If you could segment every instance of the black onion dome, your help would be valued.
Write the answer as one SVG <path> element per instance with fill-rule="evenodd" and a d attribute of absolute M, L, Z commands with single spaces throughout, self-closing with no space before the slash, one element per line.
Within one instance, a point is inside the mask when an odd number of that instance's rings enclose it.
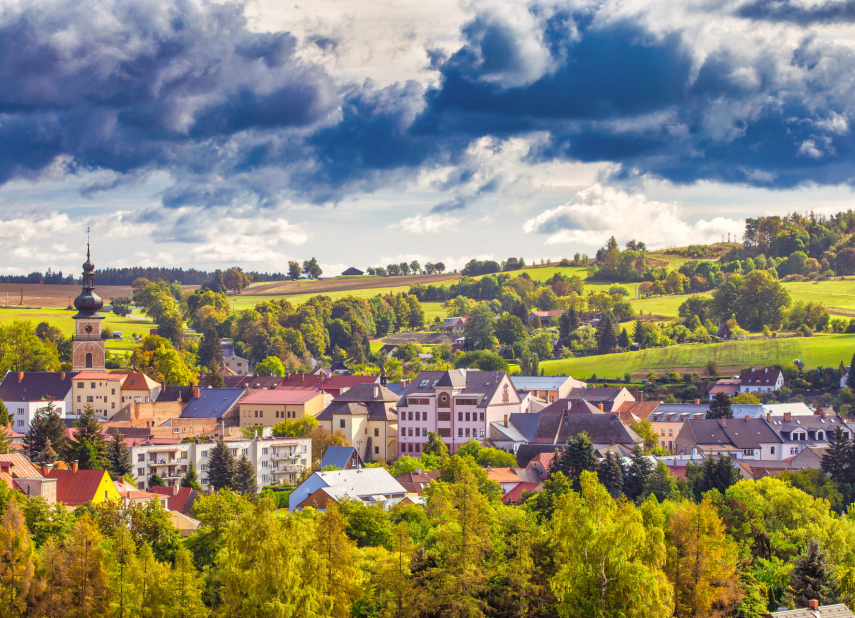
<path fill-rule="evenodd" d="M 84 289 L 74 300 L 74 307 L 82 314 L 94 314 L 100 310 L 103 306 L 103 300 L 92 290 Z"/>

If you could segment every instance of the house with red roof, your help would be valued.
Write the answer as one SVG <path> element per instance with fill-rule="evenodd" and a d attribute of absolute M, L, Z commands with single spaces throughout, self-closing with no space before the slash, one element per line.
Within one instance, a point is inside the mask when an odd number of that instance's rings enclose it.
<path fill-rule="evenodd" d="M 191 513 L 194 502 L 203 492 L 197 490 L 189 487 L 182 487 L 176 484 L 174 487 L 151 487 L 148 491 L 167 499 L 167 508 L 171 511 L 176 511 L 185 515 Z"/>
<path fill-rule="evenodd" d="M 100 470 L 80 470 L 75 462 L 70 469 L 47 468 L 44 472 L 44 477 L 50 479 L 56 479 L 56 501 L 62 503 L 71 508 L 75 508 L 89 502 L 98 503 L 114 500 L 122 500 L 119 492 L 106 471 Z"/>

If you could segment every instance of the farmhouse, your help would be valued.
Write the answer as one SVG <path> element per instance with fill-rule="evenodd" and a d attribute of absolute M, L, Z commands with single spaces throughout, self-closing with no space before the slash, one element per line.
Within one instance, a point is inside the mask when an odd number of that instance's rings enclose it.
<path fill-rule="evenodd" d="M 341 273 L 342 276 L 360 276 L 364 275 L 364 272 L 354 267 L 350 267 Z"/>

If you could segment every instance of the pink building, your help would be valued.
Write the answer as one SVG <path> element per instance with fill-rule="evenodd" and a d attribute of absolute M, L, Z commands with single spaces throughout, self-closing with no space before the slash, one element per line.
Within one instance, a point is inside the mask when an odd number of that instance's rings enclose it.
<path fill-rule="evenodd" d="M 455 369 L 447 371 L 423 371 L 411 383 L 398 403 L 398 418 L 400 453 L 418 457 L 421 453 L 430 431 L 439 435 L 452 453 L 469 439 L 483 440 L 488 437 L 490 423 L 504 420 L 506 415 L 521 412 L 522 403 L 507 373 L 500 371 L 482 371 L 466 369 Z"/>

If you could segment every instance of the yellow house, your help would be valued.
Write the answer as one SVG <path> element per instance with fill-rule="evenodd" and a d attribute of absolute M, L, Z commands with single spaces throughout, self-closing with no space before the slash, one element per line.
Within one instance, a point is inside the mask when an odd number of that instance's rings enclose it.
<path fill-rule="evenodd" d="M 351 445 L 355 447 L 364 461 L 390 460 L 398 457 L 398 419 L 396 406 L 399 397 L 383 385 L 373 384 L 357 384 L 340 395 L 316 417 L 320 426 L 332 432 L 341 431 Z"/>
<path fill-rule="evenodd" d="M 122 497 L 106 471 L 100 470 L 79 470 L 74 462 L 71 469 L 51 469 L 45 470 L 44 478 L 51 478 L 57 480 L 56 495 L 56 501 L 72 508 L 78 507 L 88 502 L 97 503 L 113 500 L 120 501 Z"/>
<path fill-rule="evenodd" d="M 240 426 L 273 425 L 287 419 L 297 419 L 306 415 L 315 417 L 324 409 L 324 396 L 322 392 L 311 389 L 271 389 L 256 391 L 238 402 L 240 413 Z"/>
<path fill-rule="evenodd" d="M 82 413 L 87 403 L 93 407 L 97 416 L 106 419 L 110 419 L 123 407 L 122 394 L 123 385 L 128 378 L 128 374 L 124 374 L 101 372 L 81 372 L 76 375 L 73 380 L 72 394 L 73 398 L 72 407 L 73 413 L 78 415 Z"/>

